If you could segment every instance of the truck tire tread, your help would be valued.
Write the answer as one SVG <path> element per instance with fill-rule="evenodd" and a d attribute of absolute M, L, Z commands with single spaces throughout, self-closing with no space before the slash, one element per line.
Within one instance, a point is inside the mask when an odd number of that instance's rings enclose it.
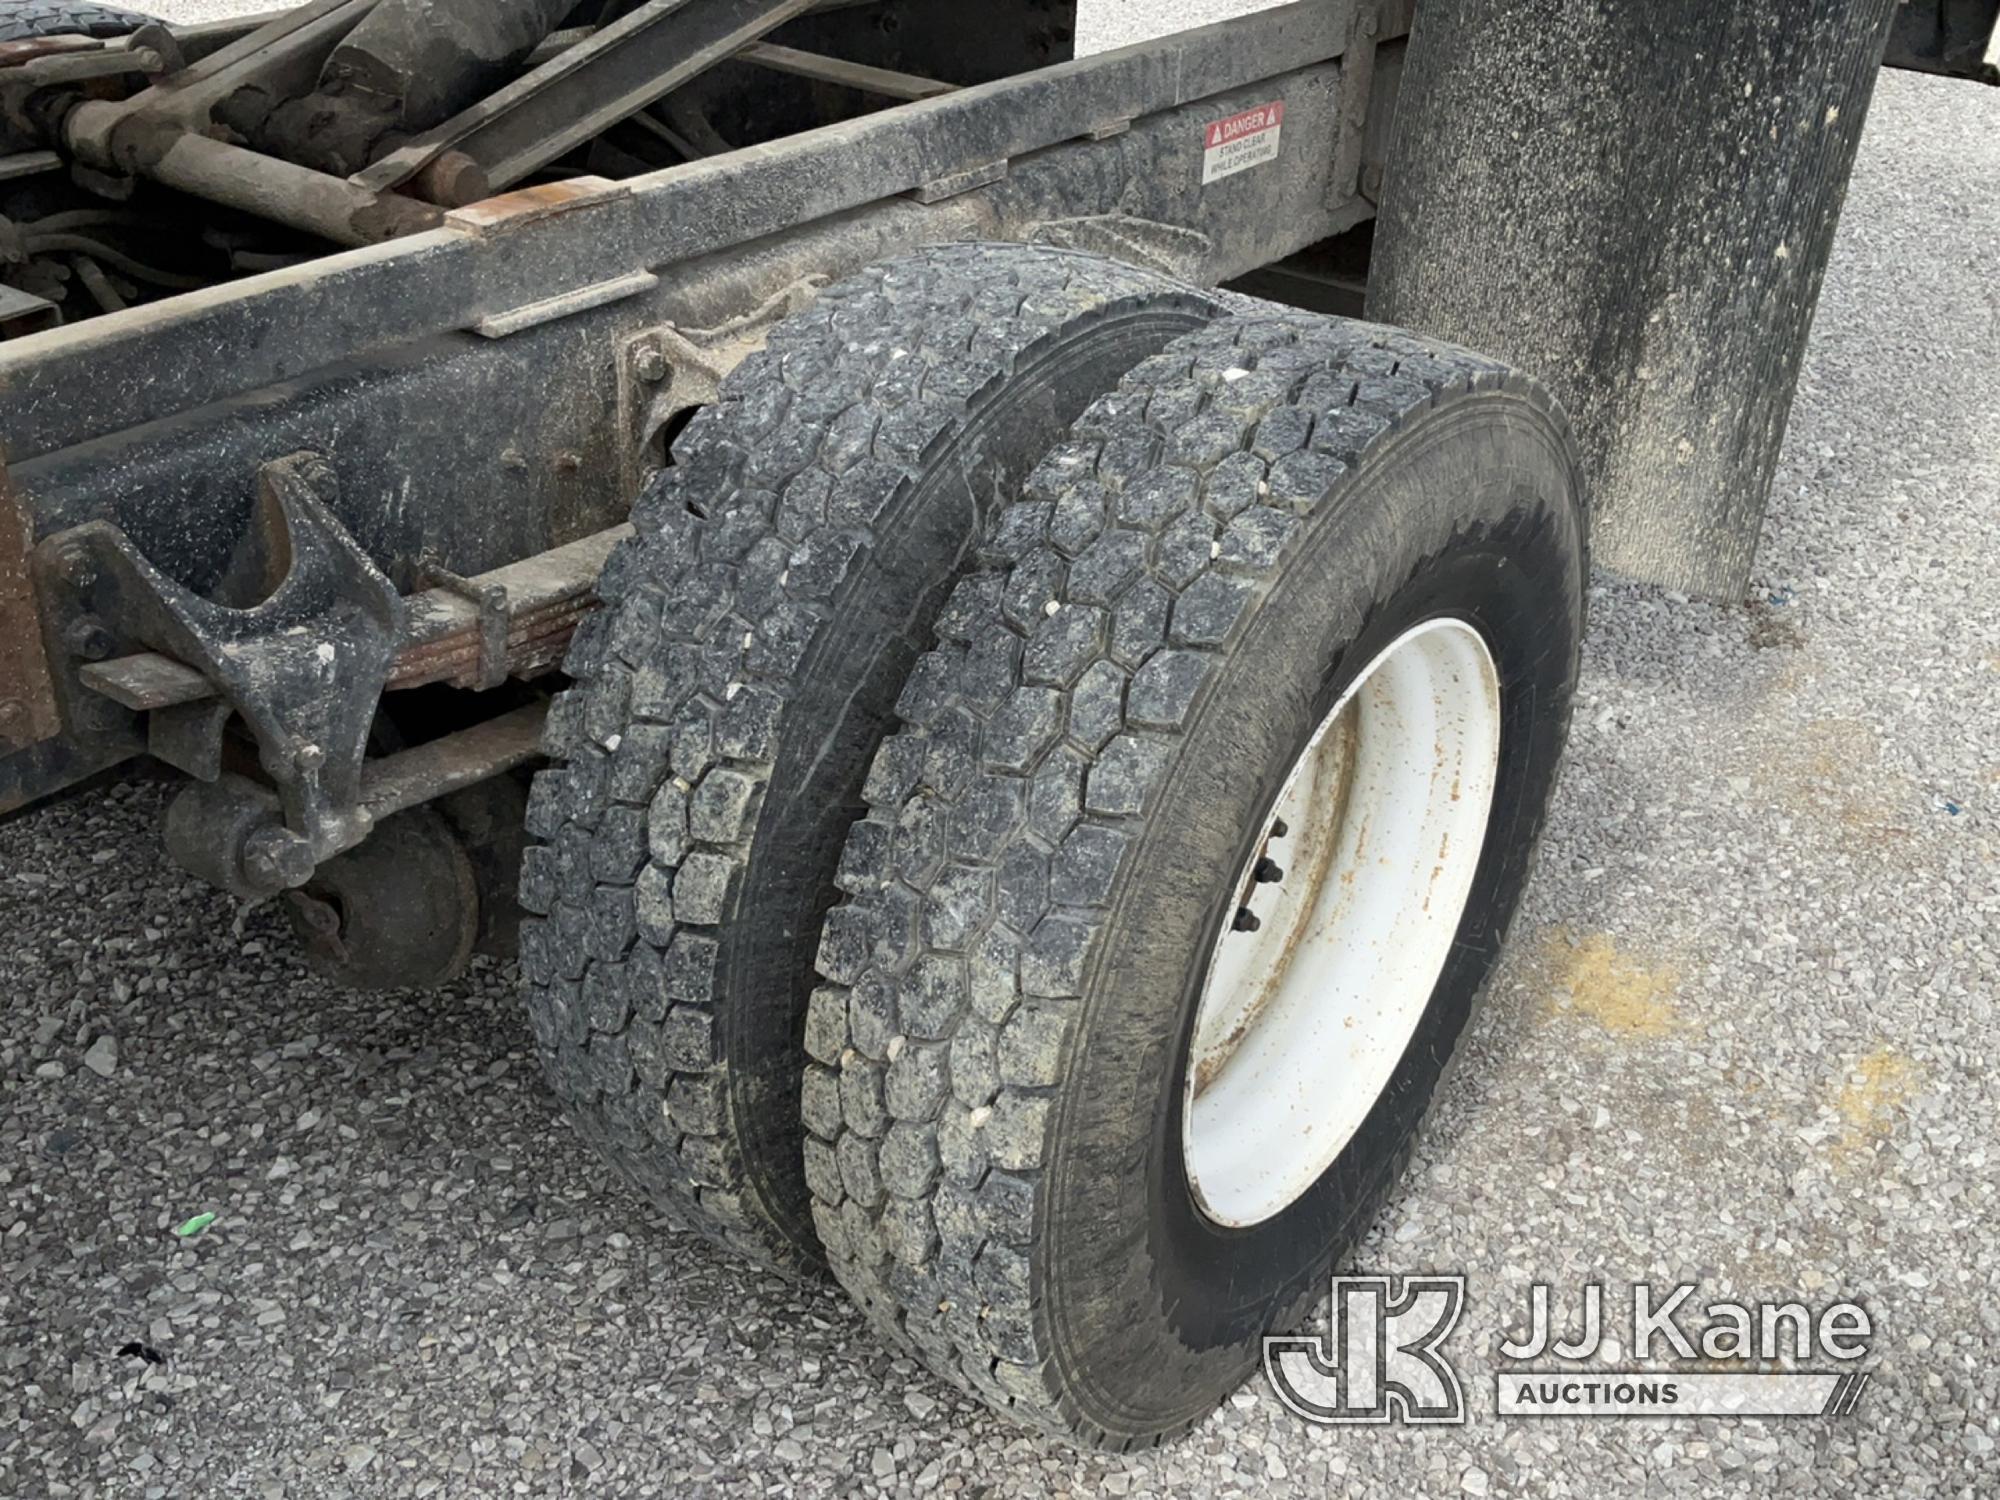
<path fill-rule="evenodd" d="M 567 666 L 576 684 L 555 702 L 544 746 L 555 764 L 535 781 L 523 878 L 522 960 L 530 1013 L 551 1080 L 583 1132 L 655 1203 L 707 1236 L 778 1270 L 803 1270 L 819 1262 L 800 1154 L 797 1090 L 816 931 L 767 933 L 769 943 L 798 943 L 789 1078 L 768 1090 L 729 1060 L 745 1011 L 719 974 L 774 770 L 813 651 L 847 579 L 864 570 L 899 502 L 1018 371 L 1091 324 L 1164 307 L 1171 317 L 1148 351 L 1215 313 L 1211 303 L 1161 277 L 1091 255 L 1015 246 L 948 245 L 873 269 L 829 289 L 729 377 L 719 402 L 695 417 L 633 512 L 637 533 L 609 562 L 599 590 L 604 606 L 579 632 Z M 931 610 L 973 541 L 953 537 Z M 903 623 L 911 659 L 931 642 L 923 619 Z M 854 751 L 852 813 L 874 740 Z M 837 834 L 828 848 L 823 907 L 832 901 Z"/>
<path fill-rule="evenodd" d="M 1339 503 L 1375 451 L 1442 398 L 1504 388 L 1553 410 L 1541 388 L 1493 359 L 1374 325 L 1266 309 L 1184 336 L 1088 411 L 999 520 L 976 570 L 963 575 L 938 625 L 941 644 L 916 670 L 869 778 L 867 817 L 853 829 L 843 869 L 844 904 L 829 914 L 808 1023 L 807 1168 L 819 1230 L 835 1272 L 877 1328 L 961 1387 L 1020 1421 L 1076 1441 L 1121 1450 L 1169 1441 L 1202 1419 L 1193 1415 L 1174 1432 L 1117 1433 L 1095 1424 L 1070 1401 L 1051 1355 L 1029 1267 L 1038 1193 L 1052 1146 L 1053 1100 L 1078 1041 L 1081 980 L 1123 853 L 1152 809 L 1186 716 L 1262 599 L 1300 517 Z M 926 846 L 921 832 L 985 801 L 1013 810 L 1006 836 Z M 1159 455 L 1134 479 L 1133 452 Z"/>

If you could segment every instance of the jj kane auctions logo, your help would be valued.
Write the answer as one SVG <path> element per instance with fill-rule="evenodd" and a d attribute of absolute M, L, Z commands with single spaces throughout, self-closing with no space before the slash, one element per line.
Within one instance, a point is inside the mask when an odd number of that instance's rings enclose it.
<path fill-rule="evenodd" d="M 1557 1335 L 1552 1287 L 1539 1283 L 1530 1287 L 1525 1336 L 1504 1339 L 1497 1348 L 1505 1367 L 1495 1375 L 1495 1411 L 1501 1416 L 1728 1416 L 1843 1415 L 1854 1410 L 1870 1375 L 1851 1366 L 1865 1357 L 1874 1328 L 1866 1309 L 1851 1301 L 1815 1309 L 1798 1302 L 1695 1302 L 1698 1286 L 1682 1283 L 1663 1293 L 1645 1282 L 1632 1287 L 1628 1319 L 1609 1316 L 1601 1283 L 1582 1287 L 1576 1322 Z M 1467 1284 L 1463 1276 L 1333 1277 L 1328 1336 L 1266 1336 L 1263 1364 L 1274 1391 L 1289 1410 L 1313 1423 L 1463 1424 L 1467 1415 L 1463 1384 L 1444 1347 L 1464 1311 Z M 1581 1370 L 1542 1363 L 1549 1360 L 1581 1362 L 1619 1357 L 1612 1327 L 1629 1329 L 1628 1355 L 1652 1368 Z"/>

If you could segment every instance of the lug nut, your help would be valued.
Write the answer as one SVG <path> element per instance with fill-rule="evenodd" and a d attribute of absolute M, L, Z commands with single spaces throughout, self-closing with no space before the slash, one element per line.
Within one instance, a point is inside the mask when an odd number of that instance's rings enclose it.
<path fill-rule="evenodd" d="M 1238 909 L 1232 924 L 1233 931 L 1253 934 L 1261 928 L 1261 921 L 1247 906 Z"/>
<path fill-rule="evenodd" d="M 1274 839 L 1285 838 L 1289 832 L 1288 825 L 1281 819 L 1273 819 L 1269 836 Z"/>
<path fill-rule="evenodd" d="M 1253 879 L 1259 883 L 1276 883 L 1283 879 L 1284 869 L 1268 857 L 1261 857 L 1253 870 Z"/>

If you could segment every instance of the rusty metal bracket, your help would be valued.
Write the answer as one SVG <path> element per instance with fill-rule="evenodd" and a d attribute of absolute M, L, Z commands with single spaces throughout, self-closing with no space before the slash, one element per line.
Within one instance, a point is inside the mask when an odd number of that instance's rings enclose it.
<path fill-rule="evenodd" d="M 71 144 L 89 159 L 113 166 L 112 158 L 134 150 L 134 139 L 169 131 L 204 132 L 210 125 L 213 112 L 241 90 L 257 89 L 276 99 L 310 86 L 329 51 L 372 9 L 377 0 L 311 0 L 267 19 L 262 25 L 188 65 L 170 71 L 150 87 L 96 114 L 87 127 L 70 129 Z"/>
<path fill-rule="evenodd" d="M 32 538 L 28 517 L 16 499 L 4 463 L 0 461 L 0 755 L 21 750 L 55 737 L 63 728 L 44 640 L 36 593 L 29 566 Z"/>
<path fill-rule="evenodd" d="M 717 401 L 723 381 L 744 359 L 763 346 L 773 326 L 810 306 L 829 279 L 816 273 L 785 285 L 749 313 L 712 328 L 685 330 L 668 323 L 632 336 L 622 344 L 619 366 L 620 431 L 632 437 L 625 450 L 624 480 L 627 493 L 635 493 L 648 475 L 665 461 L 661 440 L 682 414 Z"/>
<path fill-rule="evenodd" d="M 469 579 L 440 566 L 434 566 L 428 570 L 435 586 L 473 605 L 477 613 L 478 653 L 473 685 L 480 691 L 490 691 L 503 685 L 511 676 L 508 643 L 514 624 L 514 613 L 509 589 L 504 583 Z"/>
<path fill-rule="evenodd" d="M 324 458 L 302 453 L 265 465 L 258 475 L 267 555 L 285 560 L 285 573 L 262 603 L 241 609 L 200 598 L 160 572 L 110 523 L 91 522 L 43 543 L 93 614 L 117 637 L 164 652 L 197 669 L 250 729 L 283 816 L 283 827 L 259 829 L 268 857 L 260 861 L 267 882 L 278 888 L 305 878 L 317 862 L 364 839 L 372 822 L 362 802 L 362 768 L 376 705 L 388 680 L 404 628 L 405 606 L 391 583 L 351 538 L 328 505 L 335 479 Z M 212 767 L 213 719 L 177 744 L 203 768 Z"/>
<path fill-rule="evenodd" d="M 1373 95 L 1377 45 L 1382 29 L 1381 18 L 1372 2 L 1358 7 L 1345 52 L 1341 55 L 1338 132 L 1328 187 L 1328 207 L 1339 209 L 1363 194 L 1362 174 Z"/>
<path fill-rule="evenodd" d="M 241 775 L 223 773 L 189 784 L 168 807 L 163 833 L 170 853 L 190 872 L 243 900 L 255 902 L 309 885 L 325 860 L 366 842 L 365 836 L 318 858 L 284 826 L 281 799 L 271 788 Z M 547 705 L 538 701 L 463 730 L 366 764 L 353 825 L 370 833 L 397 814 L 453 795 L 524 765 L 538 755 Z M 177 711 L 212 710 L 211 705 L 195 704 Z"/>
<path fill-rule="evenodd" d="M 191 63 L 151 47 L 108 48 L 77 60 L 50 59 L 70 67 L 113 67 L 129 72 L 144 62 L 161 75 L 153 85 L 122 101 L 88 100 L 70 111 L 62 121 L 62 139 L 83 166 L 115 177 L 146 176 L 183 191 L 356 247 L 434 227 L 443 216 L 435 207 L 403 197 L 358 189 L 344 178 L 313 170 L 220 138 L 213 133 L 239 104 L 253 116 L 310 87 L 328 53 L 373 7 L 377 0 L 311 0 Z"/>

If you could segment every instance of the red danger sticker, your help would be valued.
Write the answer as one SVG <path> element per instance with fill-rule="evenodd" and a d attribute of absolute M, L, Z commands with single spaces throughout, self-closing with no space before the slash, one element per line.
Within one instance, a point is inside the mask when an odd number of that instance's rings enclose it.
<path fill-rule="evenodd" d="M 1284 101 L 1275 101 L 1211 123 L 1205 127 L 1203 183 L 1209 183 L 1274 159 L 1279 155 Z"/>

